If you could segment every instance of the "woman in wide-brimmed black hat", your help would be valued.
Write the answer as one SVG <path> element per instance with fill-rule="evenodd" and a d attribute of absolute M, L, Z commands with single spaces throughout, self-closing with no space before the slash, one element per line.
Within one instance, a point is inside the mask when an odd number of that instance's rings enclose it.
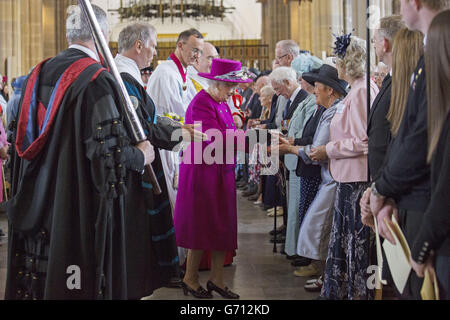
<path fill-rule="evenodd" d="M 336 68 L 324 64 L 321 68 L 302 75 L 302 79 L 314 86 L 314 92 L 317 103 L 317 109 L 304 128 L 302 139 L 296 139 L 293 146 L 282 142 L 280 149 L 281 153 L 289 152 L 295 154 L 299 157 L 296 173 L 301 177 L 300 182 L 301 195 L 299 209 L 300 225 L 297 248 L 297 254 L 302 257 L 299 262 L 300 269 L 293 272 L 295 276 L 318 276 L 322 274 L 325 260 L 327 255 L 328 237 L 330 230 L 333 204 L 336 186 L 328 170 L 328 161 L 313 162 L 309 156 L 312 149 L 318 146 L 325 144 L 329 141 L 329 127 L 338 105 L 346 94 L 347 83 L 339 79 Z M 304 288 L 315 291 L 320 290 L 321 281 L 318 280 Z"/>

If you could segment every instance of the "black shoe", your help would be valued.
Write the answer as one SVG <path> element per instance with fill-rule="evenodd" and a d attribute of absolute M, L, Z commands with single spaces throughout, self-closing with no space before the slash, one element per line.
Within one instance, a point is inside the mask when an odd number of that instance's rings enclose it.
<path fill-rule="evenodd" d="M 286 238 L 286 236 L 282 234 L 277 234 L 276 237 L 278 239 L 276 240 L 281 239 L 285 240 Z M 271 236 L 271 240 L 273 240 L 275 237 L 276 236 Z"/>
<path fill-rule="evenodd" d="M 301 256 L 296 255 L 292 255 L 292 256 L 287 255 L 286 258 L 286 259 L 291 260 L 295 260 L 299 258 Z"/>
<path fill-rule="evenodd" d="M 311 264 L 312 260 L 308 258 L 302 257 L 300 257 L 291 262 L 291 264 L 292 266 L 297 267 L 307 266 Z"/>
<path fill-rule="evenodd" d="M 249 196 L 248 200 L 251 201 L 257 201 L 260 195 L 257 193 L 251 196 Z"/>
<path fill-rule="evenodd" d="M 245 185 L 242 185 L 236 188 L 239 190 L 246 191 L 248 189 L 249 185 L 247 184 L 243 184 Z"/>
<path fill-rule="evenodd" d="M 178 277 L 172 277 L 168 282 L 166 286 L 168 288 L 182 288 L 182 279 Z"/>
<path fill-rule="evenodd" d="M 239 182 L 235 185 L 239 188 L 240 188 L 247 185 L 247 182 L 245 181 L 241 181 Z"/>
<path fill-rule="evenodd" d="M 242 196 L 247 197 L 255 195 L 257 192 L 257 188 L 256 186 L 252 186 L 250 187 L 249 187 L 248 191 L 244 191 L 242 194 Z"/>
<path fill-rule="evenodd" d="M 213 298 L 212 294 L 204 289 L 201 285 L 196 291 L 191 288 L 184 283 L 184 281 L 182 281 L 181 284 L 185 296 L 187 296 L 189 292 L 190 293 L 195 297 L 201 299 L 209 299 Z"/>
<path fill-rule="evenodd" d="M 212 281 L 208 281 L 207 283 L 207 287 L 208 293 L 212 294 L 211 293 L 212 291 L 216 291 L 218 293 L 224 298 L 229 299 L 239 299 L 240 297 L 239 295 L 233 292 L 227 287 L 224 288 L 226 289 L 222 289 L 215 285 Z"/>
<path fill-rule="evenodd" d="M 276 242 L 277 244 L 281 243 L 285 243 L 286 238 L 285 237 L 280 235 L 281 236 L 277 236 L 276 238 Z M 272 243 L 274 243 L 275 239 L 273 238 L 271 238 L 270 241 Z"/>
<path fill-rule="evenodd" d="M 281 234 L 285 235 L 286 233 L 286 226 L 283 225 L 279 227 L 279 229 L 278 227 L 276 231 L 277 235 L 280 234 Z M 273 230 L 272 231 L 271 229 L 270 234 L 272 237 L 275 233 L 275 231 Z"/>
<path fill-rule="evenodd" d="M 7 235 L 2 231 L 4 230 L 0 229 L 0 237 L 4 237 Z"/>

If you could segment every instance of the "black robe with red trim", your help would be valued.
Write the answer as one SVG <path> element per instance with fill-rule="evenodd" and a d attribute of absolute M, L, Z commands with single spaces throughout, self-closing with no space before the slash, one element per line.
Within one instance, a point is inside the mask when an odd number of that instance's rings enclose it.
<path fill-rule="evenodd" d="M 127 255 L 125 211 L 126 177 L 131 172 L 139 173 L 143 171 L 144 158 L 142 152 L 131 146 L 126 129 L 122 124 L 123 116 L 119 106 L 119 99 L 114 79 L 108 72 L 102 71 L 100 64 L 92 64 L 73 80 L 69 74 L 66 80 L 74 81 L 64 94 L 60 106 L 50 120 L 43 117 L 52 99 L 52 92 L 62 74 L 75 62 L 88 56 L 77 49 L 67 49 L 43 65 L 36 88 L 36 97 L 39 104 L 34 118 L 30 118 L 27 134 L 36 138 L 46 123 L 51 123 L 46 139 L 42 139 L 34 152 L 19 157 L 17 151 L 22 152 L 29 146 L 24 141 L 22 125 L 28 124 L 19 120 L 13 136 L 20 142 L 12 155 L 12 197 L 8 204 L 7 211 L 9 220 L 8 265 L 5 299 L 129 299 L 127 275 Z M 24 85 L 18 115 L 18 119 L 28 104 L 24 102 L 31 75 Z"/>

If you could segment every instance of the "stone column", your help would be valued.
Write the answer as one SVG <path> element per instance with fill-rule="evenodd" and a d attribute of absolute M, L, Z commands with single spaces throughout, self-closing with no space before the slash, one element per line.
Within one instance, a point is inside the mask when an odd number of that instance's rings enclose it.
<path fill-rule="evenodd" d="M 76 4 L 77 0 L 0 0 L 0 73 L 4 74 L 8 73 L 9 79 L 22 75 L 27 74 L 30 69 L 45 58 L 54 56 L 60 51 L 67 47 L 67 43 L 65 37 L 65 31 L 66 9 L 71 4 Z"/>
<path fill-rule="evenodd" d="M 291 38 L 297 42 L 302 50 L 312 51 L 313 40 L 312 29 L 312 2 L 308 1 L 290 1 L 290 10 L 291 18 L 290 16 L 291 26 Z"/>
<path fill-rule="evenodd" d="M 67 14 L 67 9 L 70 5 L 77 4 L 77 0 L 43 0 L 43 28 L 45 37 L 44 40 L 45 44 L 44 49 L 44 57 L 51 57 L 55 55 L 59 52 L 67 48 L 67 42 L 65 32 L 65 26 Z"/>
<path fill-rule="evenodd" d="M 269 45 L 269 60 L 272 61 L 275 57 L 275 47 L 277 42 L 284 39 L 291 39 L 290 28 L 290 20 L 289 5 L 287 2 L 279 0 L 257 0 L 262 3 L 262 39 L 264 43 Z"/>
<path fill-rule="evenodd" d="M 343 29 L 343 6 L 341 0 L 312 0 L 312 36 L 313 40 L 312 53 L 321 58 L 323 57 L 323 53 L 330 55 L 332 51 L 333 38 L 332 33 L 342 33 Z"/>
<path fill-rule="evenodd" d="M 20 40 L 20 15 L 19 6 L 16 1 L 8 0 L 2 0 L 0 3 L 0 73 L 4 75 L 8 74 L 9 78 L 16 76 L 19 72 L 18 68 L 20 56 L 19 46 Z"/>
<path fill-rule="evenodd" d="M 22 73 L 26 74 L 30 68 L 34 66 L 42 60 L 44 56 L 44 36 L 42 26 L 42 19 L 43 15 L 42 6 L 42 0 L 22 0 L 20 7 L 20 40 L 21 61 L 20 59 Z"/>
<path fill-rule="evenodd" d="M 65 27 L 67 15 L 67 8 L 71 5 L 77 5 L 77 0 L 54 0 L 55 4 L 55 27 L 56 25 L 55 33 L 56 45 L 55 49 L 56 53 L 64 50 L 68 46 L 66 38 L 66 29 Z"/>

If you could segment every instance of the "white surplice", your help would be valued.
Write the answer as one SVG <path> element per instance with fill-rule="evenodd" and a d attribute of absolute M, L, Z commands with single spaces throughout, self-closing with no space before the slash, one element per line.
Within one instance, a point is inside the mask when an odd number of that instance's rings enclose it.
<path fill-rule="evenodd" d="M 187 100 L 187 90 L 183 90 L 184 81 L 177 66 L 173 60 L 167 60 L 158 65 L 150 77 L 147 86 L 147 92 L 155 103 L 158 115 L 162 116 L 166 113 L 174 113 L 179 116 L 184 117 L 190 101 Z M 167 185 L 170 202 L 173 210 L 175 206 L 178 184 L 179 162 L 179 153 L 164 150 L 160 150 L 160 154 Z M 186 72 L 186 68 L 182 71 Z"/>
<path fill-rule="evenodd" d="M 120 74 L 121 73 L 127 73 L 131 75 L 140 85 L 144 87 L 144 84 L 141 75 L 140 70 L 136 62 L 133 60 L 127 57 L 117 54 L 114 60 Z"/>

